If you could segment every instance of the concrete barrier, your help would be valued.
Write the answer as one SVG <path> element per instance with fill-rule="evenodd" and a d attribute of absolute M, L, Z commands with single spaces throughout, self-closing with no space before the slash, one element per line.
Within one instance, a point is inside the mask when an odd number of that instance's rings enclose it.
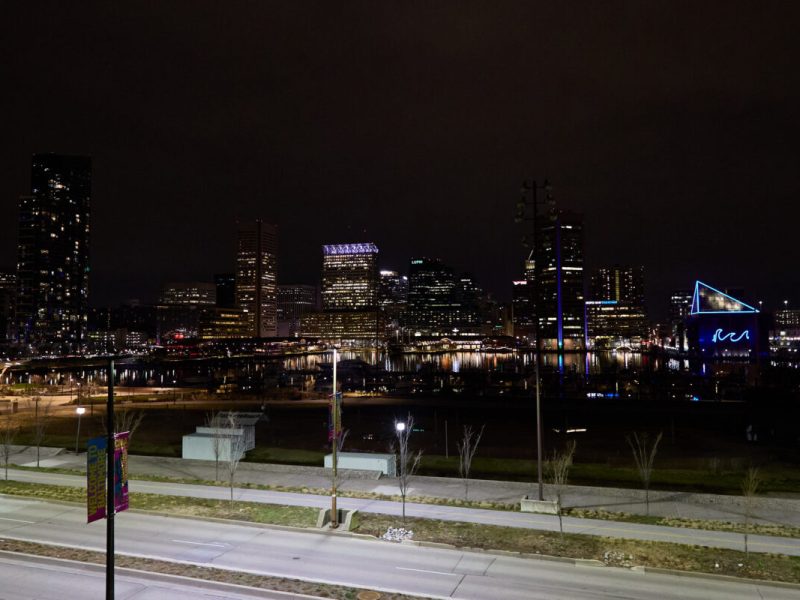
<path fill-rule="evenodd" d="M 533 499 L 527 496 L 526 496 L 521 499 L 520 506 L 520 511 L 523 512 L 558 515 L 558 505 L 556 501 L 543 500 Z"/>

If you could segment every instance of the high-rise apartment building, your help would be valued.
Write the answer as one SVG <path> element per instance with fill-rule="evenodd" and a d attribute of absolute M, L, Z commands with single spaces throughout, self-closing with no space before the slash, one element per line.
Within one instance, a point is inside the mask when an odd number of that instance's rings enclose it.
<path fill-rule="evenodd" d="M 17 275 L 16 340 L 32 345 L 40 351 L 57 352 L 78 352 L 84 347 L 88 308 L 89 278 L 89 255 L 91 180 L 91 159 L 86 157 L 45 154 L 35 154 L 32 160 L 32 178 L 31 195 L 20 198 Z"/>
<path fill-rule="evenodd" d="M 534 276 L 536 288 L 535 309 L 538 321 L 539 347 L 550 350 L 580 350 L 586 347 L 584 291 L 583 218 L 579 214 L 553 209 L 550 214 L 539 219 L 534 243 L 536 263 Z"/>
<path fill-rule="evenodd" d="M 256 222 L 240 226 L 238 233 L 237 266 L 236 271 L 236 303 L 238 308 L 247 311 L 252 327 L 251 331 L 254 337 L 268 337 L 277 335 L 277 227 L 258 220 Z"/>
<path fill-rule="evenodd" d="M 587 327 L 590 344 L 593 348 L 610 348 L 627 347 L 638 348 L 647 339 L 648 331 L 644 297 L 644 267 L 616 266 L 597 269 L 592 275 L 589 292 L 589 298 L 586 302 Z"/>
<path fill-rule="evenodd" d="M 324 310 L 353 310 L 376 309 L 378 302 L 378 248 L 372 243 L 356 243 L 352 244 L 323 245 L 322 292 L 322 306 Z"/>

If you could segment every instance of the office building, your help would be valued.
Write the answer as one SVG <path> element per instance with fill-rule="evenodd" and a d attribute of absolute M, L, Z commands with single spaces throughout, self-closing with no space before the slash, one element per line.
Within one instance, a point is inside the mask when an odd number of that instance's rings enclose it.
<path fill-rule="evenodd" d="M 513 335 L 523 343 L 527 344 L 532 343 L 535 339 L 535 307 L 533 293 L 533 282 L 526 280 L 517 280 L 512 282 L 512 313 Z"/>
<path fill-rule="evenodd" d="M 238 308 L 248 313 L 251 325 L 251 336 L 256 337 L 269 337 L 277 335 L 277 227 L 257 220 L 255 222 L 240 226 L 238 233 L 236 280 L 236 304 Z"/>
<path fill-rule="evenodd" d="M 385 322 L 378 307 L 378 271 L 377 267 L 378 249 L 373 243 L 323 245 L 322 284 L 322 312 L 306 312 L 301 318 L 301 334 L 305 337 L 313 337 L 364 344 L 370 342 L 377 342 L 385 337 Z"/>
<path fill-rule="evenodd" d="M 586 302 L 587 329 L 590 347 L 598 349 L 609 348 L 626 348 L 639 349 L 649 336 L 647 319 L 644 300 L 644 267 L 618 266 L 598 268 L 592 275 L 589 290 L 589 298 Z"/>
<path fill-rule="evenodd" d="M 374 310 L 378 303 L 378 248 L 373 243 L 356 243 L 352 244 L 323 245 L 322 290 L 322 308 L 327 311 L 338 310 Z"/>
<path fill-rule="evenodd" d="M 216 295 L 217 289 L 215 284 L 203 282 L 173 282 L 163 285 L 159 304 L 177 305 L 202 306 L 212 306 L 216 304 Z"/>
<path fill-rule="evenodd" d="M 232 273 L 214 274 L 214 281 L 216 288 L 216 306 L 219 308 L 236 308 L 236 288 L 235 283 L 236 281 L 235 274 Z"/>
<path fill-rule="evenodd" d="M 283 337 L 293 337 L 299 335 L 301 319 L 307 313 L 317 309 L 317 288 L 311 285 L 299 284 L 279 284 L 278 289 L 277 315 L 278 323 L 278 336 Z"/>
<path fill-rule="evenodd" d="M 440 259 L 422 258 L 411 258 L 409 269 L 409 280 L 408 303 L 405 319 L 405 328 L 410 335 L 417 337 L 461 337 L 480 336 L 484 328 L 482 308 L 483 293 L 468 274 L 456 276 L 452 268 L 443 264 Z"/>
<path fill-rule="evenodd" d="M 548 350 L 581 350 L 586 348 L 583 248 L 583 218 L 579 214 L 553 209 L 547 217 L 540 217 L 534 242 L 536 262 L 534 276 L 536 288 L 535 306 L 538 323 L 539 347 Z"/>
<path fill-rule="evenodd" d="M 512 300 L 511 309 L 512 335 L 524 344 L 532 344 L 535 339 L 535 304 L 534 291 L 535 265 L 534 254 L 532 250 L 524 262 L 524 278 L 512 282 Z"/>
<path fill-rule="evenodd" d="M 668 340 L 667 346 L 683 352 L 688 351 L 688 340 L 686 332 L 686 320 L 690 312 L 693 294 L 693 290 L 683 289 L 673 291 L 670 295 L 669 315 L 670 319 L 670 336 Z"/>
<path fill-rule="evenodd" d="M 390 339 L 399 340 L 402 334 L 402 323 L 404 319 L 408 301 L 409 282 L 408 277 L 393 270 L 384 269 L 379 271 L 379 280 L 378 301 L 380 309 L 386 321 L 387 333 Z"/>
<path fill-rule="evenodd" d="M 226 308 L 215 306 L 203 307 L 199 312 L 197 337 L 203 340 L 222 339 L 241 339 L 251 337 L 251 323 L 248 313 L 238 308 Z"/>
<path fill-rule="evenodd" d="M 22 343 L 32 345 L 40 352 L 63 353 L 80 352 L 84 346 L 88 307 L 89 281 L 89 257 L 91 178 L 91 159 L 87 157 L 67 156 L 52 154 L 33 155 L 31 195 L 20 198 L 17 273 L 16 339 Z"/>

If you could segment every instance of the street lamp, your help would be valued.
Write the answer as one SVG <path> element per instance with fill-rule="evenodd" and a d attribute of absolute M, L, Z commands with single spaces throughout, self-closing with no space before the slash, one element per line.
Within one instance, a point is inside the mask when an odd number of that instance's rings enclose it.
<path fill-rule="evenodd" d="M 76 436 L 75 452 L 77 455 L 78 451 L 79 441 L 80 429 L 81 417 L 86 411 L 85 407 L 80 406 L 76 408 L 76 413 L 78 416 L 78 420 Z"/>
<path fill-rule="evenodd" d="M 406 426 L 405 422 L 396 422 L 395 424 L 396 432 L 399 434 L 403 432 L 406 428 Z"/>

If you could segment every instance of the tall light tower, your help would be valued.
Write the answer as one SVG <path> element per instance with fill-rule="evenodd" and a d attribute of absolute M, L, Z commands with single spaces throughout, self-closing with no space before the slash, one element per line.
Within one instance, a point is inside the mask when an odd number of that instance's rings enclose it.
<path fill-rule="evenodd" d="M 535 180 L 524 180 L 521 187 L 521 195 L 516 207 L 515 222 L 520 223 L 528 222 L 532 224 L 532 237 L 528 238 L 527 234 L 522 237 L 523 246 L 527 247 L 532 246 L 532 252 L 534 264 L 533 280 L 534 334 L 535 343 L 534 350 L 534 371 L 535 385 L 537 462 L 538 499 L 543 501 L 543 464 L 540 371 L 541 350 L 539 328 L 539 311 L 541 307 L 536 305 L 539 299 L 539 274 L 541 267 L 539 252 L 539 208 L 538 193 L 541 189 L 545 194 L 545 201 L 554 210 L 554 202 L 552 194 L 552 188 L 546 179 L 542 185 L 538 185 Z"/>

